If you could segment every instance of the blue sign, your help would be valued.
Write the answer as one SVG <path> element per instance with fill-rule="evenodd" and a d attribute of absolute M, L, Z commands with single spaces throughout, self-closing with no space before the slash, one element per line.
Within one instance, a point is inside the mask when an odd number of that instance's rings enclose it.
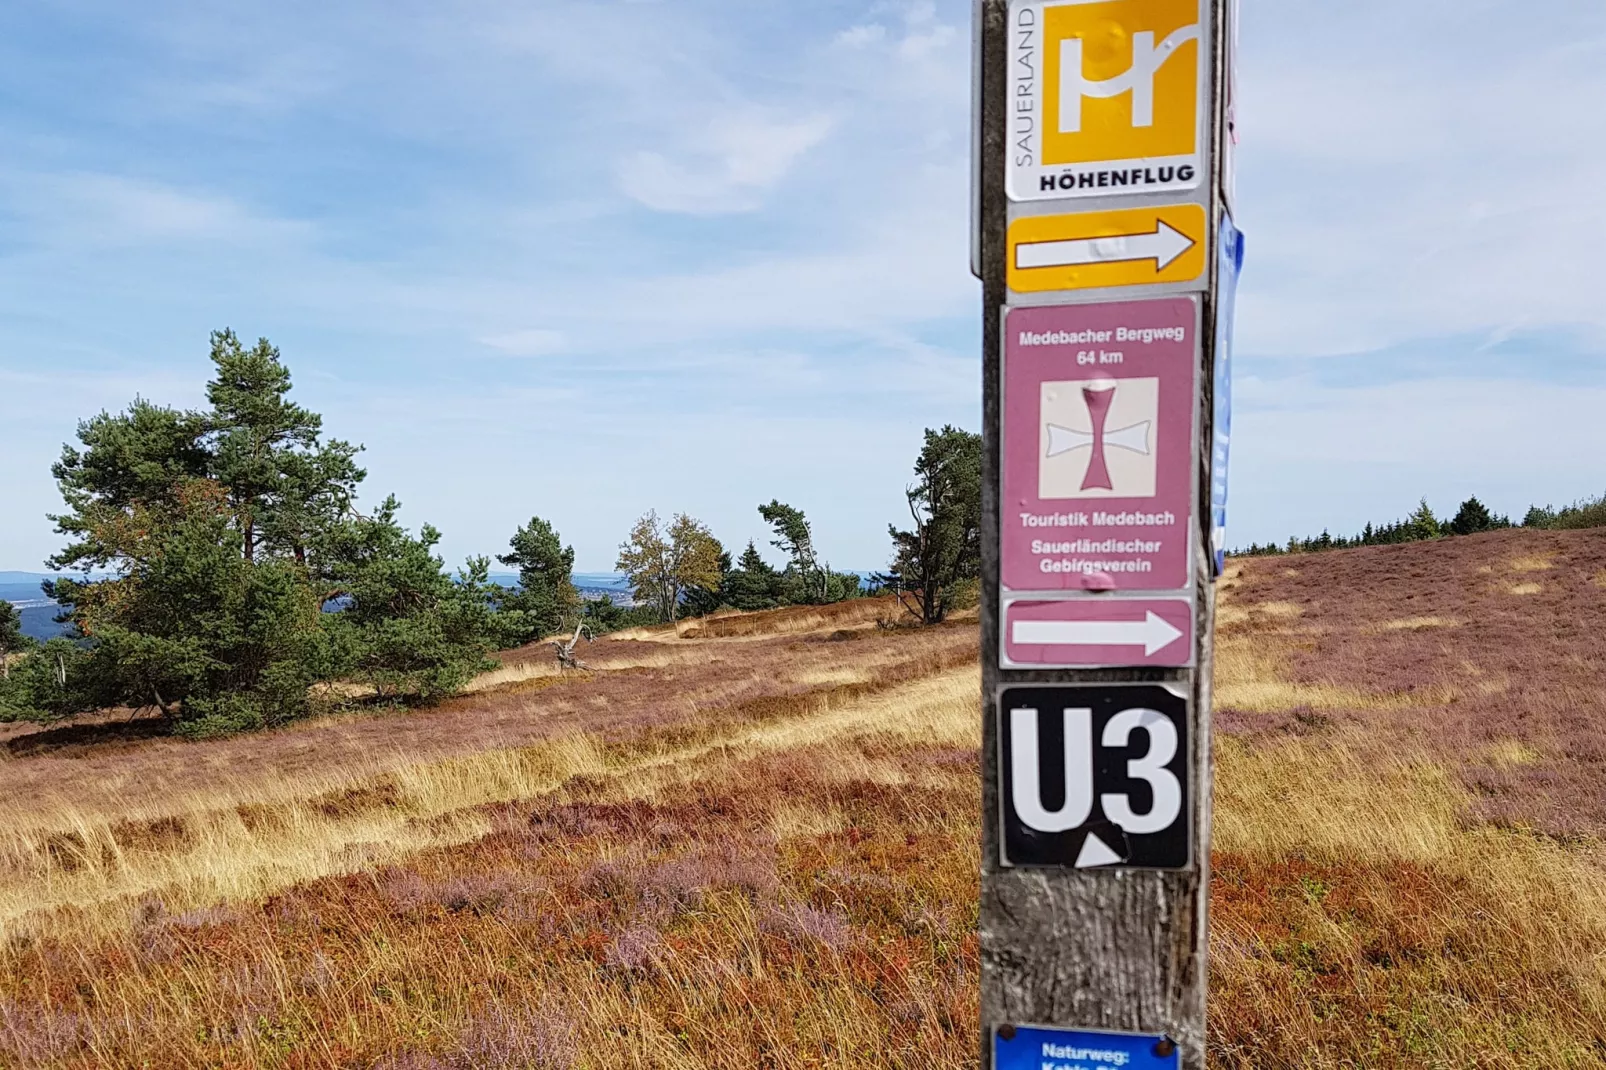
<path fill-rule="evenodd" d="M 1235 226 L 1229 216 L 1223 216 L 1220 231 L 1218 275 L 1218 303 L 1215 322 L 1215 354 L 1212 477 L 1212 546 L 1215 576 L 1220 577 L 1225 565 L 1229 454 L 1231 422 L 1231 365 L 1236 291 L 1244 254 L 1244 236 Z"/>
<path fill-rule="evenodd" d="M 994 1032 L 994 1070 L 1180 1070 L 1180 1052 L 1174 1042 L 1163 1036 L 1020 1026 L 1003 1026 Z"/>

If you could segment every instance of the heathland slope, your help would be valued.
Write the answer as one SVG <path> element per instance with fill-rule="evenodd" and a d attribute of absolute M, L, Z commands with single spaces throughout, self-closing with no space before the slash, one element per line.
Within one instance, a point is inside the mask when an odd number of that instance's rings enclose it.
<path fill-rule="evenodd" d="M 331 719 L 252 739 L 186 744 L 148 737 L 140 722 L 6 733 L 0 747 L 0 1067 L 961 1067 L 974 1064 L 978 707 L 974 625 L 884 630 L 885 603 L 749 615 L 617 637 L 582 652 L 595 671 L 559 677 L 541 647 L 515 653 L 473 693 L 434 710 Z M 1224 581 L 1216 676 L 1219 713 L 1211 1038 L 1216 1064 L 1235 1067 L 1606 1066 L 1606 734 L 1599 727 L 1606 662 L 1606 538 L 1597 533 L 1510 532 L 1435 543 L 1241 561 Z"/>
<path fill-rule="evenodd" d="M 1224 586 L 1218 690 L 1218 786 L 1213 889 L 1212 1036 L 1219 1065 L 1241 1067 L 1606 1067 L 1606 648 L 1606 532 L 1509 532 L 1402 546 L 1254 560 L 1235 566 Z"/>

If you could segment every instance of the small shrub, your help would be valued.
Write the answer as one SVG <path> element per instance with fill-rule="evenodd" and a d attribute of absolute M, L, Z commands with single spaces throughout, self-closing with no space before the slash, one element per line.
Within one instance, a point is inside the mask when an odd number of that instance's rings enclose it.
<path fill-rule="evenodd" d="M 761 923 L 761 929 L 794 941 L 815 941 L 833 950 L 843 950 L 852 940 L 852 930 L 846 918 L 837 913 L 821 911 L 805 904 L 795 903 L 770 909 Z"/>
<path fill-rule="evenodd" d="M 174 728 L 175 733 L 183 738 L 195 741 L 220 738 L 262 729 L 267 723 L 259 706 L 250 695 L 223 695 L 215 698 L 192 698 L 185 706 L 185 716 Z"/>
<path fill-rule="evenodd" d="M 549 1007 L 510 1009 L 497 1003 L 471 1021 L 460 1037 L 456 1058 L 449 1065 L 458 1070 L 568 1070 L 574 1063 L 576 1053 L 572 1027 L 567 1018 Z"/>
<path fill-rule="evenodd" d="M 609 946 L 606 959 L 609 966 L 631 973 L 643 972 L 654 965 L 656 952 L 661 943 L 661 937 L 657 930 L 642 924 L 635 924 L 618 934 Z"/>
<path fill-rule="evenodd" d="M 39 1008 L 24 1007 L 0 998 L 0 1064 L 13 1065 L 6 1059 L 15 1058 L 17 1066 L 45 1066 L 81 1050 L 85 1039 L 83 1024 L 77 1015 Z"/>

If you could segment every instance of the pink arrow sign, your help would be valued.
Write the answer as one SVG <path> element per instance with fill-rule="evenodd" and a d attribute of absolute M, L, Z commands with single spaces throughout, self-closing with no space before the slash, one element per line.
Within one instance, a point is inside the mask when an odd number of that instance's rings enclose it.
<path fill-rule="evenodd" d="M 1002 583 L 1010 591 L 1115 590 L 1166 591 L 1187 588 L 1194 499 L 1195 382 L 1198 359 L 1198 309 L 1193 297 L 1115 303 L 1010 309 L 1005 322 L 1002 534 Z"/>
<path fill-rule="evenodd" d="M 1193 663 L 1194 610 L 1187 599 L 1079 599 L 1072 601 L 1015 601 L 1006 605 L 1004 637 L 1006 659 L 1010 664 L 1077 668 L 1144 666 L 1183 667 Z"/>

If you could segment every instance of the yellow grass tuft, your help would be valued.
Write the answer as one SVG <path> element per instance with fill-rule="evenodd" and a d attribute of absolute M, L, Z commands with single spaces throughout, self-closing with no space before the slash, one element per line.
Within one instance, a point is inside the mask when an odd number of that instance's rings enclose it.
<path fill-rule="evenodd" d="M 1404 631 L 1415 631 L 1438 628 L 1454 628 L 1462 626 L 1462 622 L 1454 618 L 1430 615 L 1396 619 L 1383 622 L 1382 624 L 1374 626 L 1375 631 L 1383 632 Z"/>
<path fill-rule="evenodd" d="M 1513 739 L 1494 743 L 1486 750 L 1486 757 L 1489 763 L 1499 768 L 1511 768 L 1531 765 L 1541 760 L 1543 756 L 1536 750 L 1522 741 Z"/>
<path fill-rule="evenodd" d="M 872 674 L 862 667 L 850 666 L 805 670 L 788 676 L 792 682 L 807 687 L 845 686 L 872 682 Z"/>
<path fill-rule="evenodd" d="M 1606 589 L 1606 568 L 1592 576 L 1592 581 L 1593 585 L 1599 588 Z"/>
<path fill-rule="evenodd" d="M 848 820 L 838 807 L 822 807 L 818 805 L 794 805 L 782 803 L 772 814 L 770 827 L 777 840 L 830 835 L 840 831 L 847 826 Z"/>
<path fill-rule="evenodd" d="M 552 651 L 538 649 L 528 654 L 523 660 L 511 661 L 474 679 L 463 689 L 467 694 L 491 691 L 535 681 L 555 680 L 580 675 L 573 671 L 563 671 Z M 576 654 L 594 671 L 616 671 L 635 668 L 660 668 L 707 659 L 707 653 L 697 654 L 686 651 L 671 652 L 654 647 L 615 647 L 607 654 L 592 656 L 582 644 Z"/>
<path fill-rule="evenodd" d="M 1285 677 L 1276 644 L 1259 635 L 1252 638 L 1223 636 L 1218 643 L 1214 676 L 1214 692 L 1216 705 L 1252 713 L 1270 713 L 1306 707 L 1317 710 L 1392 710 L 1443 705 L 1453 700 L 1456 691 L 1448 685 L 1438 685 L 1407 691 L 1368 691 L 1333 684 L 1291 681 Z"/>
<path fill-rule="evenodd" d="M 1456 818 L 1465 803 L 1464 793 L 1445 770 L 1426 764 L 1401 761 L 1384 767 L 1341 746 L 1309 743 L 1299 738 L 1257 749 L 1229 736 L 1216 741 L 1216 805 L 1212 845 L 1218 850 L 1274 859 L 1299 854 L 1326 860 L 1441 859 L 1453 853 L 1458 831 Z"/>
<path fill-rule="evenodd" d="M 1231 603 L 1218 603 L 1217 612 L 1217 623 L 1223 625 L 1256 622 L 1283 622 L 1296 619 L 1304 615 L 1304 608 L 1296 603 L 1284 601 L 1272 601 L 1242 606 Z"/>
<path fill-rule="evenodd" d="M 1507 593 L 1517 596 L 1526 596 L 1541 593 L 1544 589 L 1542 584 L 1535 582 L 1528 582 L 1506 586 Z"/>
<path fill-rule="evenodd" d="M 1544 554 L 1531 554 L 1520 556 L 1509 561 L 1508 566 L 1511 571 L 1527 573 L 1532 572 L 1547 571 L 1555 568 L 1555 553 L 1546 553 Z"/>

